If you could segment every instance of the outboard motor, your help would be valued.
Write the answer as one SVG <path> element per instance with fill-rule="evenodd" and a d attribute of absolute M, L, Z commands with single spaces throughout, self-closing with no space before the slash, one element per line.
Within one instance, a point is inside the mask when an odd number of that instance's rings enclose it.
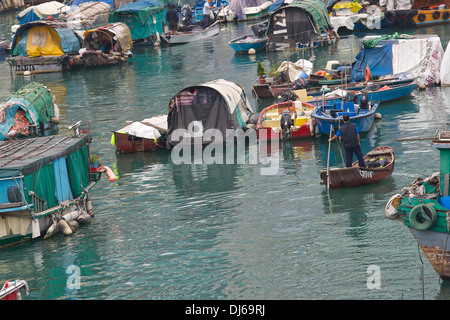
<path fill-rule="evenodd" d="M 280 118 L 280 127 L 282 131 L 282 140 L 290 140 L 291 138 L 291 127 L 294 123 L 292 119 L 291 118 L 291 112 L 288 110 L 283 110 L 283 111 Z"/>
<path fill-rule="evenodd" d="M 361 93 L 360 108 L 362 109 L 366 109 L 368 108 L 369 100 L 368 92 L 363 90 Z"/>
<path fill-rule="evenodd" d="M 266 29 L 263 25 L 259 24 L 256 24 L 251 26 L 251 29 L 256 37 L 260 38 L 264 37 L 265 33 L 266 33 Z"/>

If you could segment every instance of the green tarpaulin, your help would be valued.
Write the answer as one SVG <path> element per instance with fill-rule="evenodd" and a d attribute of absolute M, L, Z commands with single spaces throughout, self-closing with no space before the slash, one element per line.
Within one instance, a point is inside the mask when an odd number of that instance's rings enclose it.
<path fill-rule="evenodd" d="M 120 22 L 124 23 L 129 27 L 132 39 L 137 40 L 145 39 L 158 33 L 160 34 L 164 33 L 164 27 L 166 10 L 164 6 L 151 1 L 139 1 L 130 3 L 110 13 L 108 20 L 110 22 Z"/>
<path fill-rule="evenodd" d="M 279 7 L 278 9 L 272 12 L 272 15 L 281 10 L 288 8 L 300 8 L 309 13 L 313 19 L 313 23 L 317 33 L 323 32 L 332 28 L 327 9 L 325 3 L 321 1 L 317 0 L 304 0 L 300 1 L 296 1 L 284 6 Z M 269 24 L 271 22 L 269 18 Z"/>

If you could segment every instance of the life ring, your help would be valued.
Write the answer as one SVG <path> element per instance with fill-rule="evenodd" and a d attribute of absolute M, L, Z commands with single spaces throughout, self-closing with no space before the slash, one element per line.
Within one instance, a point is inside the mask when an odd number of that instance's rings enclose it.
<path fill-rule="evenodd" d="M 436 224 L 437 220 L 437 214 L 435 209 L 431 205 L 423 204 L 419 204 L 412 209 L 409 214 L 409 221 L 412 227 L 417 230 L 422 231 L 428 230 L 432 228 Z M 426 217 L 423 216 L 425 213 Z"/>
<path fill-rule="evenodd" d="M 421 13 L 419 14 L 417 19 L 419 19 L 417 20 L 421 22 L 425 21 L 426 17 L 424 13 Z"/>
<path fill-rule="evenodd" d="M 436 20 L 437 18 L 438 20 L 440 16 L 440 12 L 436 10 L 436 11 L 433 12 L 432 17 Z"/>
<path fill-rule="evenodd" d="M 325 76 L 326 75 L 326 71 L 319 71 L 314 74 L 316 75 Z"/>
<path fill-rule="evenodd" d="M 365 80 L 366 82 L 370 82 L 371 76 L 371 74 L 369 66 L 368 65 L 365 69 Z"/>
<path fill-rule="evenodd" d="M 444 11 L 446 12 L 443 12 L 442 18 L 445 20 L 449 19 L 450 15 L 450 13 L 448 11 Z"/>
<path fill-rule="evenodd" d="M 396 18 L 396 13 L 393 11 L 387 11 L 385 15 L 385 17 L 386 21 L 390 24 L 393 24 L 395 22 Z"/>

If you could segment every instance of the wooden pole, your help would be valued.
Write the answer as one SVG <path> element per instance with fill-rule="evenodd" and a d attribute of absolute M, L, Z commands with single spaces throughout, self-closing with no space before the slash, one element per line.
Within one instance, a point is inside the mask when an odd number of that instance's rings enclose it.
<path fill-rule="evenodd" d="M 417 137 L 405 138 L 401 138 L 395 140 L 397 141 L 405 141 L 422 140 L 430 140 L 436 138 L 433 136 L 431 137 Z"/>
<path fill-rule="evenodd" d="M 329 187 L 330 181 L 329 170 L 330 152 L 331 145 L 331 141 L 329 141 L 328 151 L 327 162 L 327 192 L 329 196 Z M 331 139 L 332 129 L 332 125 L 330 122 L 330 130 L 329 139 Z"/>

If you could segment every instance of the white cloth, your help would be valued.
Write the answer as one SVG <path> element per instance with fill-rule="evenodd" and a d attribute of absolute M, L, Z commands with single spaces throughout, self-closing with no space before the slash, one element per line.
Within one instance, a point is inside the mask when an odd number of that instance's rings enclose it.
<path fill-rule="evenodd" d="M 418 84 L 432 85 L 440 82 L 440 70 L 442 58 L 444 53 L 439 36 L 435 35 L 416 35 L 416 39 L 399 39 L 397 44 L 392 45 L 392 54 L 393 74 L 397 74 L 401 73 L 413 75 L 417 80 Z"/>
<path fill-rule="evenodd" d="M 440 69 L 440 77 L 441 85 L 444 86 L 449 86 L 450 84 L 450 41 L 449 41 L 446 48 L 441 64 Z"/>
<path fill-rule="evenodd" d="M 281 64 L 277 70 L 278 73 L 287 71 L 288 75 L 290 81 L 293 82 L 299 77 L 302 72 L 305 72 L 309 76 L 313 68 L 313 63 L 307 60 L 301 59 L 294 63 L 292 62 L 285 61 Z"/>
<path fill-rule="evenodd" d="M 128 130 L 128 134 L 133 135 L 137 137 L 149 139 L 158 139 L 161 135 L 157 129 L 153 127 L 143 124 L 140 122 L 133 122 L 130 126 Z"/>
<path fill-rule="evenodd" d="M 70 11 L 70 6 L 67 6 L 59 2 L 55 1 L 49 1 L 51 2 L 46 2 L 35 6 L 31 6 L 25 9 L 18 14 L 19 17 L 23 17 L 25 15 L 30 11 L 33 10 L 34 14 L 35 14 L 42 19 L 44 19 L 48 16 L 53 16 L 58 15 L 62 13 L 64 14 Z"/>

